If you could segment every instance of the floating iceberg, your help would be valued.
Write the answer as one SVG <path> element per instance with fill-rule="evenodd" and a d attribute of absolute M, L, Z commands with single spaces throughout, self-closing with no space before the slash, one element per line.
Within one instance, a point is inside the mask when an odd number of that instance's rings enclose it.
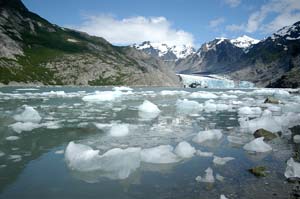
<path fill-rule="evenodd" d="M 259 115 L 263 112 L 262 111 L 260 107 L 242 107 L 238 109 L 238 114 L 241 116 L 247 115 L 245 116 L 251 115 L 251 116 L 255 115 Z"/>
<path fill-rule="evenodd" d="M 194 147 L 191 146 L 188 142 L 184 141 L 183 141 L 179 143 L 176 147 L 174 151 L 176 155 L 182 158 L 190 158 L 194 156 L 192 155 L 194 155 L 196 151 Z"/>
<path fill-rule="evenodd" d="M 198 91 L 200 92 L 194 92 L 189 95 L 189 98 L 197 98 L 210 99 L 214 99 L 218 98 L 218 96 L 210 92 Z"/>
<path fill-rule="evenodd" d="M 39 123 L 41 120 L 42 119 L 38 112 L 32 107 L 30 106 L 25 105 L 24 107 L 24 111 L 20 114 L 14 116 L 14 119 L 17 121 L 22 122 L 26 122 Z"/>
<path fill-rule="evenodd" d="M 102 155 L 99 155 L 99 150 L 94 150 L 90 147 L 82 144 L 75 144 L 74 142 L 70 142 L 67 147 L 65 153 L 65 159 L 68 165 L 71 169 L 83 172 L 94 171 L 101 171 L 106 173 L 102 175 L 109 176 L 113 179 L 124 179 L 128 177 L 133 172 L 140 167 L 140 154 L 141 148 L 129 148 L 125 149 L 115 148 L 108 151 Z"/>
<path fill-rule="evenodd" d="M 121 87 L 113 87 L 113 90 L 116 91 L 133 91 L 133 89 L 129 87 L 123 86 L 119 86 Z"/>
<path fill-rule="evenodd" d="M 91 102 L 101 102 L 110 101 L 114 101 L 122 96 L 126 92 L 116 91 L 100 91 L 102 92 L 96 91 L 95 94 L 85 96 L 81 99 L 84 101 Z"/>
<path fill-rule="evenodd" d="M 41 126 L 40 124 L 29 122 L 19 122 L 15 123 L 8 126 L 11 127 L 15 132 L 20 133 L 23 131 L 32 131 L 33 129 L 40 128 Z"/>
<path fill-rule="evenodd" d="M 171 90 L 164 90 L 159 93 L 164 96 L 167 95 L 186 95 L 190 93 L 186 91 Z"/>
<path fill-rule="evenodd" d="M 212 157 L 213 155 L 213 153 L 211 152 L 204 152 L 200 150 L 197 150 L 196 153 L 198 156 L 205 157 Z"/>
<path fill-rule="evenodd" d="M 178 99 L 176 103 L 176 106 L 177 112 L 187 114 L 192 113 L 196 113 L 203 110 L 203 105 L 195 101 L 188 100 L 186 99 L 182 100 Z"/>
<path fill-rule="evenodd" d="M 272 147 L 263 141 L 264 139 L 264 137 L 260 137 L 258 138 L 257 138 L 246 144 L 245 144 L 243 148 L 248 151 L 257 152 L 267 152 L 272 150 Z"/>
<path fill-rule="evenodd" d="M 147 100 L 145 100 L 142 105 L 141 104 L 138 108 L 139 112 L 139 116 L 145 119 L 151 119 L 157 117 L 161 111 L 160 110 L 156 105 L 151 102 Z"/>
<path fill-rule="evenodd" d="M 235 159 L 236 158 L 230 157 L 225 157 L 221 158 L 223 157 L 214 156 L 213 161 L 214 164 L 219 165 L 224 165 L 228 162 Z"/>
<path fill-rule="evenodd" d="M 222 194 L 220 197 L 220 199 L 229 199 L 224 195 Z"/>
<path fill-rule="evenodd" d="M 216 129 L 212 130 L 200 131 L 193 139 L 194 142 L 199 143 L 200 143 L 211 140 L 219 140 L 221 139 L 223 135 L 222 136 L 221 130 Z"/>
<path fill-rule="evenodd" d="M 299 162 L 295 162 L 293 158 L 290 158 L 287 162 L 287 166 L 286 170 L 284 174 L 286 178 L 290 178 L 295 177 L 300 178 L 300 164 Z"/>
<path fill-rule="evenodd" d="M 210 167 L 205 170 L 205 175 L 203 177 L 199 176 L 196 177 L 196 181 L 199 182 L 214 183 L 215 181 L 213 174 L 213 171 Z"/>
<path fill-rule="evenodd" d="M 127 124 L 116 124 L 112 125 L 112 126 L 110 130 L 110 135 L 114 137 L 120 137 L 128 135 L 129 131 L 129 125 Z"/>
<path fill-rule="evenodd" d="M 6 140 L 10 141 L 14 141 L 20 139 L 20 137 L 16 136 L 9 136 L 5 138 Z"/>
<path fill-rule="evenodd" d="M 145 149 L 144 148 L 141 152 L 141 158 L 143 162 L 158 164 L 162 164 L 173 163 L 180 161 L 180 157 L 179 159 L 173 152 L 173 147 L 170 145 L 161 145 L 156 147 Z"/>

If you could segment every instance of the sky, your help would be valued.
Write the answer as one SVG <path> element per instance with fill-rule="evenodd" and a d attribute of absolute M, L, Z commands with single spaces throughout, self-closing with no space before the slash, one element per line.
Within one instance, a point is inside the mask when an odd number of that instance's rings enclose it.
<path fill-rule="evenodd" d="M 36 13 L 51 22 L 60 26 L 71 28 L 86 32 L 92 35 L 100 36 L 112 43 L 116 45 L 128 45 L 145 41 L 158 42 L 166 43 L 170 45 L 190 45 L 197 47 L 206 42 L 218 37 L 235 38 L 242 35 L 247 35 L 256 39 L 262 39 L 286 25 L 291 25 L 295 22 L 300 20 L 300 0 L 22 0 L 29 10 Z"/>

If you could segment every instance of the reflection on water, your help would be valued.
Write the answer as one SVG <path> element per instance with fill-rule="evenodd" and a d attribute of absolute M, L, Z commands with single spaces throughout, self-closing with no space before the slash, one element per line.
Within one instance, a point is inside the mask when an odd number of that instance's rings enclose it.
<path fill-rule="evenodd" d="M 173 89 L 159 88 L 136 88 L 131 91 L 118 91 L 108 92 L 104 95 L 110 101 L 105 101 L 100 91 L 112 91 L 111 87 L 43 87 L 27 90 L 10 87 L 0 88 L 0 198 L 119 198 L 219 198 L 222 193 L 229 198 L 287 198 L 292 188 L 292 184 L 287 183 L 283 174 L 286 167 L 286 160 L 298 153 L 300 147 L 292 143 L 288 125 L 281 125 L 284 135 L 269 142 L 274 151 L 266 153 L 249 153 L 243 150 L 243 145 L 253 139 L 252 135 L 240 128 L 238 109 L 245 106 L 270 110 L 274 116 L 281 116 L 286 113 L 292 113 L 299 114 L 300 109 L 290 107 L 291 103 L 295 107 L 300 107 L 299 96 L 282 94 L 276 96 L 285 103 L 278 105 L 267 105 L 263 102 L 268 93 L 249 90 L 238 91 L 218 90 L 191 90 L 187 89 L 183 92 L 163 91 Z M 213 164 L 213 157 L 202 157 L 195 154 L 192 158 L 182 159 L 173 163 L 163 164 L 154 164 L 150 162 L 154 157 L 147 157 L 150 161 L 146 162 L 138 155 L 133 159 L 123 153 L 116 153 L 116 147 L 125 150 L 131 147 L 137 147 L 143 150 L 162 145 L 170 145 L 174 147 L 181 141 L 187 141 L 197 150 L 213 153 L 215 156 L 236 158 L 222 166 Z M 20 114 L 24 109 L 24 104 L 33 107 L 42 118 L 37 127 L 30 131 L 16 132 L 9 126 L 17 122 L 14 118 L 15 114 Z M 79 163 L 90 163 L 98 169 L 79 170 L 71 167 L 65 159 L 65 150 L 71 141 L 90 147 L 87 155 L 79 159 Z M 222 129 L 222 139 L 216 140 L 209 140 L 200 144 L 194 143 L 192 140 L 198 132 L 212 129 Z M 207 167 L 212 167 L 214 176 L 220 175 L 224 177 L 223 181 L 216 180 L 213 184 L 202 183 L 195 180 L 196 176 L 204 176 Z M 137 108 L 147 99 L 157 105 L 161 112 L 157 114 L 140 112 Z M 261 165 L 267 167 L 268 175 L 264 178 L 258 178 L 246 171 L 250 168 Z M 110 129 L 115 124 L 121 127 L 127 124 L 129 131 L 128 135 L 117 137 L 111 136 Z M 83 151 L 77 151 L 71 156 L 77 158 Z M 125 169 L 128 164 L 135 165 L 129 170 Z M 98 151 L 95 158 L 89 151 Z M 165 152 L 163 157 L 159 157 L 161 163 L 166 156 Z M 196 102 L 176 101 L 186 99 Z M 209 96 L 213 96 L 213 100 L 208 101 Z M 18 140 L 9 136 L 19 136 Z M 156 152 L 149 155 L 156 156 Z M 176 153 L 170 149 L 170 153 Z M 97 100 L 100 95 L 101 100 Z"/>

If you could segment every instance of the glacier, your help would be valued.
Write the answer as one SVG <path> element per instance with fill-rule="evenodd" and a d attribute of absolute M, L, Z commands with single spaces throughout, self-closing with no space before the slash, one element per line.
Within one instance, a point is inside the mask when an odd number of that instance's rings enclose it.
<path fill-rule="evenodd" d="M 235 81 L 231 79 L 228 77 L 217 75 L 204 75 L 206 76 L 197 75 L 177 74 L 177 75 L 184 86 L 185 87 L 189 87 L 196 88 L 194 87 L 205 88 L 254 88 L 254 83 L 253 83 L 246 81 Z"/>

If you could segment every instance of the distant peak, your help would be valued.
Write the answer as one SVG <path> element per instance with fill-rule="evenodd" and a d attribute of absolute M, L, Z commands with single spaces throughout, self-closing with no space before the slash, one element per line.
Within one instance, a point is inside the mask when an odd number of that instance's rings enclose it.
<path fill-rule="evenodd" d="M 164 42 L 155 42 L 145 41 L 138 45 L 137 44 L 133 45 L 133 47 L 139 50 L 142 50 L 147 51 L 148 49 L 152 49 L 156 50 L 159 57 L 162 57 L 170 53 L 178 59 L 187 57 L 189 55 L 195 53 L 195 49 L 191 46 L 193 45 L 170 45 Z"/>
<path fill-rule="evenodd" d="M 230 42 L 237 47 L 245 49 L 245 48 L 249 48 L 252 45 L 257 44 L 260 40 L 255 39 L 250 37 L 246 35 L 243 35 L 234 39 L 231 39 Z"/>

